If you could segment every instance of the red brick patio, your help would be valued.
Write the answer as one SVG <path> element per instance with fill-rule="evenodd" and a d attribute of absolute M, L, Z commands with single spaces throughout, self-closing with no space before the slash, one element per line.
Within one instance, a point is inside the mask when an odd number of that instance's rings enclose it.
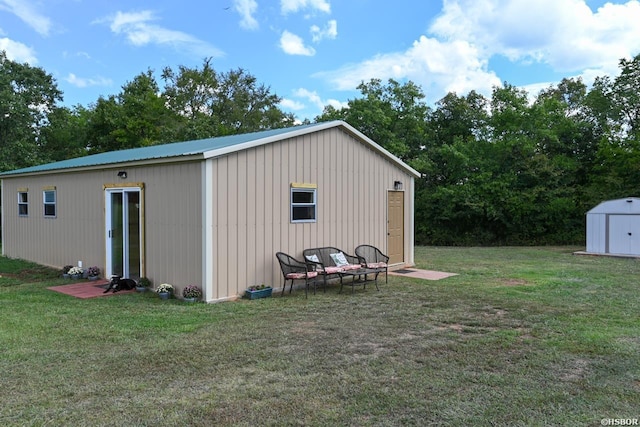
<path fill-rule="evenodd" d="M 58 292 L 75 297 L 83 299 L 124 294 L 135 292 L 135 290 L 123 290 L 115 293 L 111 292 L 105 294 L 103 286 L 109 283 L 109 281 L 105 279 L 102 280 L 82 282 L 50 287 L 46 289 Z"/>

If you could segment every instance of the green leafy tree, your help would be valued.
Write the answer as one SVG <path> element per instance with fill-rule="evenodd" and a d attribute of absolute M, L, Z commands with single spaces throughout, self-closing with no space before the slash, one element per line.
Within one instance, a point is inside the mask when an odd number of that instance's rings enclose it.
<path fill-rule="evenodd" d="M 39 142 L 40 148 L 40 154 L 43 161 L 48 162 L 58 161 L 87 155 L 89 146 L 88 137 L 88 125 L 91 112 L 83 106 L 78 105 L 72 108 L 64 107 L 55 107 L 48 116 L 49 121 L 48 125 L 42 128 Z"/>
<path fill-rule="evenodd" d="M 622 122 L 624 130 L 628 133 L 629 137 L 636 140 L 640 140 L 640 54 L 630 60 L 626 59 L 621 59 L 619 65 L 621 69 L 620 75 L 616 77 L 613 87 L 612 98 L 612 104 L 617 111 Z"/>
<path fill-rule="evenodd" d="M 337 120 L 343 120 L 356 128 L 398 157 L 406 161 L 411 162 L 418 159 L 427 141 L 427 131 L 426 120 L 430 110 L 424 101 L 424 95 L 420 87 L 412 82 L 401 84 L 391 78 L 385 86 L 380 79 L 373 79 L 367 83 L 361 83 L 358 87 L 363 97 L 349 100 L 347 107 L 339 109 L 330 106 L 325 108 L 322 114 L 314 119 L 318 122 Z"/>
<path fill-rule="evenodd" d="M 169 67 L 163 69 L 162 77 L 165 83 L 163 95 L 172 112 L 179 118 L 174 129 L 176 139 L 195 139 L 250 132 L 274 128 L 293 126 L 294 118 L 292 114 L 283 112 L 277 105 L 282 99 L 271 92 L 267 86 L 258 83 L 256 78 L 242 69 L 219 73 L 212 67 L 210 59 L 205 59 L 201 68 L 191 68 L 180 66 L 176 72 Z"/>
<path fill-rule="evenodd" d="M 205 59 L 202 68 L 190 68 L 180 65 L 177 72 L 167 66 L 162 73 L 162 78 L 165 83 L 163 94 L 167 104 L 177 118 L 176 125 L 172 130 L 175 140 L 192 140 L 206 138 L 217 134 L 217 126 L 212 118 L 213 108 L 216 101 L 216 94 L 219 83 L 217 74 L 211 65 L 210 59 Z"/>
<path fill-rule="evenodd" d="M 237 69 L 221 73 L 216 102 L 213 107 L 213 116 L 218 120 L 218 135 L 236 134 L 262 130 L 292 126 L 294 122 L 293 114 L 285 113 L 277 106 L 281 98 L 270 92 L 270 88 L 257 82 L 256 78 L 242 69 Z"/>
<path fill-rule="evenodd" d="M 53 77 L 40 68 L 12 61 L 8 59 L 4 51 L 0 51 L 0 170 L 3 171 L 35 165 L 43 161 L 38 148 L 41 128 L 48 124 L 50 114 L 58 102 L 62 100 L 62 94 L 58 89 Z"/>
<path fill-rule="evenodd" d="M 631 60 L 623 59 L 619 61 L 620 74 L 613 79 L 608 77 L 597 78 L 585 100 L 597 131 L 598 139 L 593 164 L 585 192 L 591 206 L 608 199 L 640 195 L 638 183 L 640 179 L 640 93 L 640 54 Z"/>
<path fill-rule="evenodd" d="M 137 75 L 134 79 L 123 86 L 121 93 L 116 96 L 112 95 L 107 98 L 100 97 L 94 107 L 91 116 L 88 133 L 91 152 L 101 152 L 152 145 L 168 142 L 170 133 L 167 129 L 171 127 L 174 116 L 166 106 L 164 99 L 159 93 L 159 88 L 154 78 L 152 71 Z"/>

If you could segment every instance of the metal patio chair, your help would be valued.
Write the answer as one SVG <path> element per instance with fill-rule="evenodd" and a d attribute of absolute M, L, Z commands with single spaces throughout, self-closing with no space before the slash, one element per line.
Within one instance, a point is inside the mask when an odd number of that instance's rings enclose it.
<path fill-rule="evenodd" d="M 378 248 L 370 245 L 360 245 L 355 249 L 355 253 L 358 257 L 361 263 L 368 268 L 377 270 L 378 274 L 384 271 L 385 275 L 385 283 L 388 283 L 388 265 L 389 257 L 381 252 Z"/>
<path fill-rule="evenodd" d="M 284 295 L 288 279 L 291 280 L 290 290 L 289 293 L 291 293 L 293 286 L 295 280 L 305 280 L 305 298 L 307 297 L 310 284 L 314 286 L 313 291 L 315 295 L 317 284 L 317 279 L 318 273 L 314 271 L 308 271 L 307 264 L 304 262 L 300 261 L 289 255 L 282 252 L 277 252 L 276 255 L 280 265 L 284 279 L 284 284 L 281 295 Z M 326 293 L 326 286 L 323 287 Z"/>

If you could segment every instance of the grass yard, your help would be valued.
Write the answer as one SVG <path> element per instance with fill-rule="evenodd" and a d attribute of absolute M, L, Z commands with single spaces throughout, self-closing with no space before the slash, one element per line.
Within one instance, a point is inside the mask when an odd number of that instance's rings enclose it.
<path fill-rule="evenodd" d="M 342 294 L 335 287 L 305 300 L 302 290 L 289 296 L 209 305 L 162 301 L 151 293 L 82 300 L 49 291 L 45 287 L 64 282 L 53 273 L 31 264 L 0 258 L 0 426 L 86 425 L 135 426 L 305 425 L 316 426 L 443 425 L 599 425 L 602 418 L 640 418 L 640 261 L 571 255 L 576 248 L 448 248 L 420 247 L 416 249 L 417 267 L 460 274 L 440 281 L 427 281 L 389 276 L 389 284 Z"/>

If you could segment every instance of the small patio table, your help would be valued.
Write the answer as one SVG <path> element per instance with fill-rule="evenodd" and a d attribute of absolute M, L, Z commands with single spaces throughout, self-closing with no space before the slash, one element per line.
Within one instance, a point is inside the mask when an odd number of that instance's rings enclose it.
<path fill-rule="evenodd" d="M 352 294 L 356 285 L 362 285 L 364 290 L 366 287 L 366 283 L 374 283 L 378 292 L 377 277 L 380 272 L 378 269 L 362 268 L 359 269 L 343 271 L 339 273 L 340 277 L 340 283 L 341 285 L 339 293 L 341 293 L 344 285 L 343 278 L 350 276 L 352 277 L 352 281 L 348 285 L 350 284 L 352 288 Z M 367 275 L 374 274 L 374 276 L 372 279 L 368 279 Z M 364 276 L 364 279 L 361 277 Z"/>

